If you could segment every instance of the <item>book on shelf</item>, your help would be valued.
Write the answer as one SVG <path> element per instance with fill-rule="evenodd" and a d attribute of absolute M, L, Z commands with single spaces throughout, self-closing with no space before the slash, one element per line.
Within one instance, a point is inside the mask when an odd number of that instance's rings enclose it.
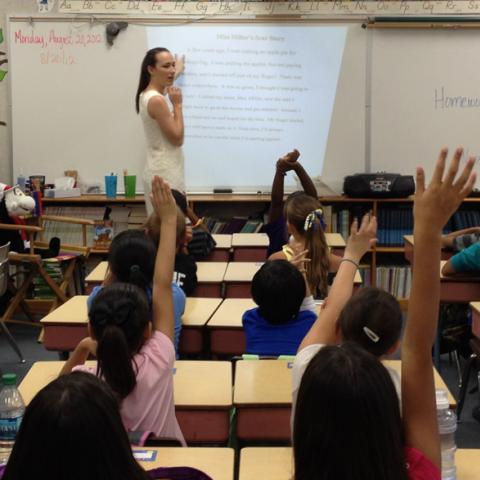
<path fill-rule="evenodd" d="M 378 240 L 378 246 L 395 247 L 402 247 L 404 243 L 403 237 L 413 233 L 413 216 L 412 207 L 408 204 L 389 207 L 379 208 L 377 215 L 378 225 L 378 232 L 377 236 Z"/>
<path fill-rule="evenodd" d="M 397 298 L 408 298 L 410 294 L 411 284 L 411 270 L 410 266 L 388 265 L 376 266 L 376 286 L 385 290 Z"/>
<path fill-rule="evenodd" d="M 108 207 L 110 210 L 110 220 L 113 222 L 111 227 L 113 235 L 128 229 L 140 228 L 146 222 L 146 211 L 144 205 L 131 205 L 127 206 L 113 205 Z M 77 245 L 81 245 L 83 240 L 82 227 L 79 225 L 59 222 L 47 221 L 44 224 L 44 239 L 48 241 L 55 236 L 60 238 L 62 244 Z M 93 220 L 95 222 L 102 222 L 107 208 L 104 206 L 48 206 L 45 210 L 45 215 L 63 216 Z M 87 246 L 99 248 L 98 240 L 95 240 L 95 227 L 91 228 L 87 228 Z"/>
<path fill-rule="evenodd" d="M 323 214 L 326 225 L 326 232 L 329 233 L 333 232 L 332 227 L 332 221 L 333 209 L 331 205 L 324 205 L 322 206 L 323 212 Z"/>
<path fill-rule="evenodd" d="M 327 220 L 327 232 L 340 233 L 344 239 L 348 238 L 350 233 L 351 223 L 355 218 L 361 221 L 362 217 L 371 210 L 370 206 L 363 205 L 354 205 L 349 208 L 343 208 L 337 211 L 332 211 L 331 215 L 331 219 L 330 228 Z"/>
<path fill-rule="evenodd" d="M 359 269 L 359 273 L 362 279 L 362 287 L 370 287 L 371 285 L 371 266 L 367 264 L 361 264 Z"/>

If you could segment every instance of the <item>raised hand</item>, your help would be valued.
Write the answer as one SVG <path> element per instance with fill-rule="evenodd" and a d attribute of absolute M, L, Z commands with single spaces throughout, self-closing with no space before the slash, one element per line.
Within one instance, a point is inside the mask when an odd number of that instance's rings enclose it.
<path fill-rule="evenodd" d="M 152 180 L 152 192 L 150 196 L 154 210 L 162 223 L 164 220 L 174 219 L 176 223 L 177 214 L 177 207 L 169 185 L 168 183 L 158 176 L 154 176 Z"/>
<path fill-rule="evenodd" d="M 476 175 L 473 171 L 476 157 L 470 157 L 460 175 L 458 175 L 460 160 L 463 154 L 463 148 L 456 149 L 446 174 L 445 175 L 446 160 L 448 153 L 448 148 L 443 148 L 440 152 L 430 184 L 426 188 L 424 170 L 419 167 L 416 173 L 416 188 L 414 206 L 415 227 L 423 227 L 436 231 L 441 230 L 451 216 L 458 208 L 463 200 L 473 189 L 476 179 Z"/>
<path fill-rule="evenodd" d="M 358 262 L 369 249 L 374 246 L 377 240 L 376 236 L 377 232 L 377 218 L 366 213 L 363 217 L 359 228 L 357 219 L 354 220 L 351 226 L 350 234 L 345 251 L 344 258 L 348 258 Z"/>
<path fill-rule="evenodd" d="M 296 165 L 297 159 L 299 158 L 300 154 L 298 150 L 294 149 L 293 151 L 289 152 L 283 156 L 278 160 L 276 165 L 278 170 L 279 169 L 281 170 L 285 173 L 286 172 L 294 169 Z"/>

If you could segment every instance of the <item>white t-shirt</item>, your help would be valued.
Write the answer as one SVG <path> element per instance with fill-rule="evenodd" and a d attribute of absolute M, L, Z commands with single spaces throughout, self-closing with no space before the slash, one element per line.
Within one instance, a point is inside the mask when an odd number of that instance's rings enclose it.
<path fill-rule="evenodd" d="M 292 404 L 291 421 L 292 433 L 293 431 L 293 421 L 295 414 L 296 405 L 298 393 L 303 375 L 312 358 L 326 345 L 323 344 L 313 344 L 306 347 L 297 353 L 293 364 L 292 373 Z M 394 370 L 388 367 L 386 367 L 390 375 L 399 399 L 401 398 L 401 386 L 400 375 Z"/>

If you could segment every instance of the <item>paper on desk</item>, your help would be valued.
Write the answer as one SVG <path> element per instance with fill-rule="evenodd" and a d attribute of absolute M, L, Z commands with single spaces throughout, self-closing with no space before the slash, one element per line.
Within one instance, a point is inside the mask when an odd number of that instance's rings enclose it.
<path fill-rule="evenodd" d="M 157 452 L 156 450 L 133 450 L 133 454 L 134 458 L 138 461 L 147 462 L 152 462 L 156 460 Z"/>

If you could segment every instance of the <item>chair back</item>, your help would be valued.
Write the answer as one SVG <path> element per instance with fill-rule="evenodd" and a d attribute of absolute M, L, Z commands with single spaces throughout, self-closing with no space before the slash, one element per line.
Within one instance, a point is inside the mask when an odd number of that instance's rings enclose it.
<path fill-rule="evenodd" d="M 8 243 L 0 247 L 0 297 L 6 292 L 8 284 L 9 267 L 8 256 L 9 251 L 10 247 L 10 241 Z"/>

